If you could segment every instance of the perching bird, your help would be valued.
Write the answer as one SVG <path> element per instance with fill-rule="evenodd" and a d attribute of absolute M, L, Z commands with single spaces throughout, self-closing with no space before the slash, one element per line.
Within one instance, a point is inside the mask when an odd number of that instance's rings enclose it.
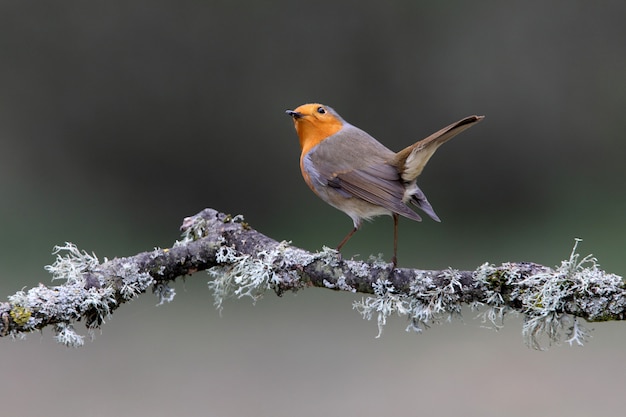
<path fill-rule="evenodd" d="M 450 125 L 397 153 L 390 150 L 364 131 L 348 123 L 333 108 L 317 103 L 301 105 L 294 110 L 285 111 L 292 117 L 302 150 L 300 165 L 305 182 L 323 200 L 352 218 L 354 227 L 339 244 L 336 248 L 338 252 L 360 227 L 363 220 L 369 220 L 378 215 L 392 215 L 394 223 L 394 243 L 392 266 L 397 265 L 397 232 L 399 215 L 421 222 L 421 217 L 409 207 L 409 203 L 419 208 L 435 221 L 441 221 L 416 183 L 416 179 L 421 173 L 430 158 L 439 146 L 484 118 L 484 116 L 470 116 Z"/>

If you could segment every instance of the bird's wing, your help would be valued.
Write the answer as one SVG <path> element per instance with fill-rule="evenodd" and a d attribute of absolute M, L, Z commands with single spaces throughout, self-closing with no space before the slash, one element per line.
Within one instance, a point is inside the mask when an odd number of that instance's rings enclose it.
<path fill-rule="evenodd" d="M 405 188 L 396 169 L 390 165 L 384 164 L 378 164 L 346 172 L 333 174 L 328 179 L 328 185 L 352 197 L 359 198 L 375 205 L 381 206 L 393 212 L 416 221 L 421 221 L 421 217 L 407 206 L 402 200 L 404 195 Z"/>

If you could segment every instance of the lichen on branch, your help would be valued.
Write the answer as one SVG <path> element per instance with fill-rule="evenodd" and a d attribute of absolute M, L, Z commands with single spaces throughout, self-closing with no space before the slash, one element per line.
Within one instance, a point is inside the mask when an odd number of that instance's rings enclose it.
<path fill-rule="evenodd" d="M 379 336 L 391 315 L 404 316 L 408 322 L 407 329 L 419 332 L 432 325 L 460 315 L 463 305 L 480 310 L 482 318 L 496 328 L 501 327 L 506 314 L 514 312 L 524 316 L 522 333 L 526 343 L 535 349 L 558 342 L 581 345 L 590 335 L 579 319 L 593 321 L 624 320 L 626 308 L 626 294 L 623 278 L 600 269 L 596 259 L 591 256 L 582 257 L 577 253 L 578 239 L 568 259 L 553 268 L 533 263 L 505 263 L 498 266 L 486 263 L 471 271 L 394 268 L 375 257 L 363 262 L 342 259 L 336 251 L 326 248 L 314 253 L 272 239 L 252 229 L 241 216 L 230 216 L 211 209 L 206 209 L 182 222 L 183 237 L 170 248 L 153 250 L 128 257 L 102 261 L 69 243 L 55 249 L 56 261 L 46 268 L 54 281 L 64 281 L 58 286 L 41 285 L 12 294 L 5 303 L 0 303 L 0 336 L 21 337 L 29 332 L 51 326 L 59 342 L 69 346 L 82 346 L 85 338 L 75 330 L 77 322 L 82 320 L 91 336 L 119 306 L 152 289 L 160 304 L 174 300 L 175 290 L 171 285 L 177 278 L 207 271 L 210 278 L 208 285 L 217 308 L 221 310 L 225 299 L 248 297 L 255 302 L 270 290 L 278 295 L 312 286 L 338 291 L 367 294 L 352 306 L 366 319 L 376 318 Z"/>

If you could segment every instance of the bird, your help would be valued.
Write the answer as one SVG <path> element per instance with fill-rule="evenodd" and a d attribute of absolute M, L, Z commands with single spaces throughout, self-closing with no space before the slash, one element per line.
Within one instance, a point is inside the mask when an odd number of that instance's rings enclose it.
<path fill-rule="evenodd" d="M 390 215 L 393 219 L 394 237 L 393 244 L 392 271 L 397 265 L 398 220 L 400 216 L 416 221 L 421 221 L 421 216 L 410 208 L 409 204 L 418 208 L 435 221 L 441 221 L 415 181 L 433 154 L 443 143 L 482 120 L 484 116 L 473 115 L 464 118 L 397 152 L 392 151 L 366 132 L 344 120 L 332 107 L 318 103 L 309 103 L 285 112 L 292 118 L 301 148 L 300 165 L 302 175 L 306 183 L 315 194 L 327 203 L 347 214 L 353 221 L 353 228 L 335 248 L 340 253 L 342 248 L 361 227 L 363 220 L 372 220 L 375 216 Z"/>

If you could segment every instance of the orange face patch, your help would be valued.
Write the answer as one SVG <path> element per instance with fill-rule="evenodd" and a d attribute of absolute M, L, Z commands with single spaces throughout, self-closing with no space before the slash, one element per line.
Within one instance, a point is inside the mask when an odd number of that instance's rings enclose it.
<path fill-rule="evenodd" d="M 333 112 L 323 105 L 316 103 L 302 105 L 295 109 L 299 116 L 294 118 L 294 122 L 295 128 L 299 137 L 303 155 L 307 153 L 314 147 L 322 141 L 338 132 L 343 126 L 343 121 L 339 118 Z"/>

